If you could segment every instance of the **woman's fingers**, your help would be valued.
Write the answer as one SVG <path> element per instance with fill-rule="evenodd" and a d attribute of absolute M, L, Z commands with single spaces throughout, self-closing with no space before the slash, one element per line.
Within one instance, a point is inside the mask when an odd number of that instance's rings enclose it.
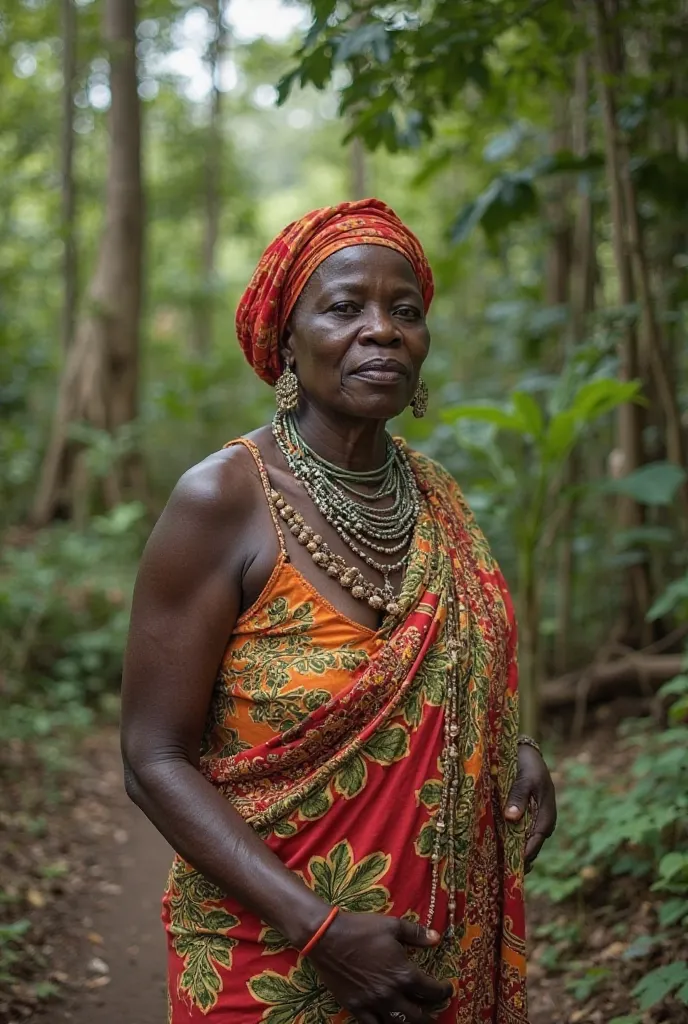
<path fill-rule="evenodd" d="M 397 921 L 398 930 L 397 935 L 398 941 L 405 945 L 410 945 L 416 947 L 427 947 L 436 946 L 439 942 L 441 938 L 440 934 L 434 930 L 426 928 L 420 924 L 400 917 Z"/>
<path fill-rule="evenodd" d="M 416 1004 L 401 996 L 394 998 L 394 1004 L 387 1015 L 385 1020 L 390 1024 L 432 1024 L 432 1018 L 427 1011 L 423 1009 Z"/>
<path fill-rule="evenodd" d="M 405 993 L 413 999 L 421 1000 L 434 1006 L 438 1006 L 450 999 L 453 993 L 452 983 L 437 981 L 418 968 L 413 967 L 409 973 L 408 981 L 404 986 Z"/>

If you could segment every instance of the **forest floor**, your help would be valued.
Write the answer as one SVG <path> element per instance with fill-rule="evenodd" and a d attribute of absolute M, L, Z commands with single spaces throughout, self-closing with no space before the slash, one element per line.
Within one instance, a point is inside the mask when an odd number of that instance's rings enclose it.
<path fill-rule="evenodd" d="M 27 1020 L 92 1024 L 163 1024 L 166 1018 L 164 941 L 160 920 L 160 898 L 171 857 L 170 848 L 123 793 L 117 735 L 113 728 L 97 732 L 83 746 L 55 790 L 48 787 L 38 764 L 26 769 L 26 751 L 18 744 L 2 756 L 10 782 L 4 785 L 0 799 L 0 864 L 11 885 L 4 884 L 6 907 L 0 906 L 0 920 L 25 920 L 26 932 L 9 941 L 0 924 L 0 1023 L 21 1024 Z M 532 1024 L 604 1024 L 625 1009 L 622 971 L 617 984 L 600 996 L 573 994 L 567 974 L 546 970 L 546 945 L 532 942 L 529 986 Z M 619 917 L 603 911 L 590 926 L 588 963 L 613 966 L 626 945 L 619 935 Z M 544 924 L 567 913 L 542 904 L 530 907 L 529 926 L 532 935 Z M 637 900 L 632 916 L 620 925 L 626 935 L 644 914 L 642 898 Z M 14 955 L 13 982 L 3 984 L 3 972 Z"/>

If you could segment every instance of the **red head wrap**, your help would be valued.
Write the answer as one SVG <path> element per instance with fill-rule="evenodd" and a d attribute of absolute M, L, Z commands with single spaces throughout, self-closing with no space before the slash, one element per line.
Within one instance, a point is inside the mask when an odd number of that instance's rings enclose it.
<path fill-rule="evenodd" d="M 290 314 L 309 277 L 322 262 L 336 251 L 352 246 L 366 244 L 382 245 L 400 252 L 410 263 L 418 280 L 426 312 L 430 305 L 434 289 L 432 273 L 419 241 L 390 208 L 378 199 L 367 199 L 316 210 L 287 226 L 266 249 L 238 306 L 236 318 L 237 336 L 247 359 L 259 376 L 268 383 L 274 384 L 281 372 L 279 341 Z"/>

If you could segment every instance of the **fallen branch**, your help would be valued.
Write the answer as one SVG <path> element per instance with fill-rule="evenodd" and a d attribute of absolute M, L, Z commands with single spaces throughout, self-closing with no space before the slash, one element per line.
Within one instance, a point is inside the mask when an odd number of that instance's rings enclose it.
<path fill-rule="evenodd" d="M 685 662 L 685 656 L 681 654 L 655 655 L 637 653 L 612 661 L 595 663 L 579 672 L 569 673 L 559 678 L 545 682 L 542 689 L 541 702 L 543 709 L 551 709 L 576 703 L 581 697 L 579 684 L 584 678 L 585 702 L 603 699 L 611 696 L 645 694 L 651 689 L 653 693 L 661 684 L 682 672 Z"/>

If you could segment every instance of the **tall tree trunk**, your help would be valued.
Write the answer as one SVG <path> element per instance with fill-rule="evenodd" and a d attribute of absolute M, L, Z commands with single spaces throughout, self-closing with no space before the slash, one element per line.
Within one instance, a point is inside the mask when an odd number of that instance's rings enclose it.
<path fill-rule="evenodd" d="M 143 490 L 142 464 L 131 452 L 112 460 L 105 475 L 96 480 L 90 479 L 85 446 L 74 438 L 72 426 L 79 423 L 116 436 L 137 417 L 138 401 L 139 328 L 142 282 L 143 212 L 140 117 L 136 65 L 136 0 L 104 0 L 104 39 L 109 53 L 111 98 L 109 160 L 105 200 L 105 221 L 97 260 L 83 312 L 65 362 L 49 446 L 43 464 L 32 520 L 40 526 L 58 515 L 74 519 L 88 511 L 92 490 L 99 486 L 101 503 L 108 507 Z"/>
<path fill-rule="evenodd" d="M 73 171 L 74 143 L 74 97 L 76 74 L 77 21 L 74 0 L 62 0 L 63 82 L 62 157 L 61 177 L 63 256 L 63 302 L 61 334 L 63 352 L 67 351 L 72 342 L 76 307 L 77 283 L 77 260 L 75 230 L 75 183 Z"/>
<path fill-rule="evenodd" d="M 222 122 L 222 92 L 220 88 L 221 64 L 227 43 L 227 31 L 224 21 L 225 5 L 224 0 L 211 0 L 209 10 L 214 26 L 214 34 L 208 50 L 208 61 L 212 82 L 205 162 L 205 211 L 202 257 L 202 300 L 196 312 L 194 338 L 195 350 L 203 356 L 212 349 L 215 300 L 216 252 L 222 203 L 221 196 L 223 141 Z"/>
<path fill-rule="evenodd" d="M 567 176 L 556 175 L 547 190 L 545 205 L 547 222 L 550 238 L 546 256 L 545 293 L 545 300 L 548 306 L 566 305 L 569 298 L 569 290 L 571 263 L 571 227 L 568 202 L 571 186 Z M 570 149 L 571 143 L 569 123 L 569 97 L 564 93 L 556 94 L 553 109 L 554 128 L 550 134 L 549 147 L 552 154 Z"/>
<path fill-rule="evenodd" d="M 591 193 L 587 190 L 578 194 L 573 232 L 569 295 L 571 345 L 574 347 L 583 343 L 587 319 L 594 307 L 595 261 Z M 557 573 L 557 620 L 554 668 L 557 675 L 561 675 L 567 670 L 569 661 L 575 567 L 573 539 L 577 502 L 572 498 L 568 503 L 561 523 Z M 572 151 L 576 157 L 585 158 L 589 153 L 589 134 L 588 111 L 590 99 L 588 57 L 586 53 L 580 53 L 576 61 L 574 93 L 571 104 L 571 133 Z M 563 485 L 571 489 L 577 482 L 580 470 L 578 453 L 574 452 L 566 468 Z"/>
<path fill-rule="evenodd" d="M 626 231 L 628 220 L 619 147 L 616 106 L 612 77 L 619 67 L 622 49 L 615 22 L 618 11 L 618 0 L 594 0 L 594 29 L 599 97 L 603 108 L 604 143 L 612 220 L 613 243 L 621 303 L 628 308 L 634 304 L 636 296 L 630 252 Z M 625 618 L 622 630 L 628 639 L 646 640 L 648 632 L 646 617 L 651 597 L 648 564 L 642 563 L 628 569 Z M 621 475 L 627 475 L 643 464 L 641 409 L 635 403 L 626 403 L 618 409 L 618 447 L 622 458 Z M 637 379 L 641 373 L 636 325 L 629 322 L 625 327 L 618 349 L 620 378 L 625 381 Z M 630 498 L 620 497 L 619 502 L 619 526 L 623 531 L 643 525 L 643 508 Z"/>

